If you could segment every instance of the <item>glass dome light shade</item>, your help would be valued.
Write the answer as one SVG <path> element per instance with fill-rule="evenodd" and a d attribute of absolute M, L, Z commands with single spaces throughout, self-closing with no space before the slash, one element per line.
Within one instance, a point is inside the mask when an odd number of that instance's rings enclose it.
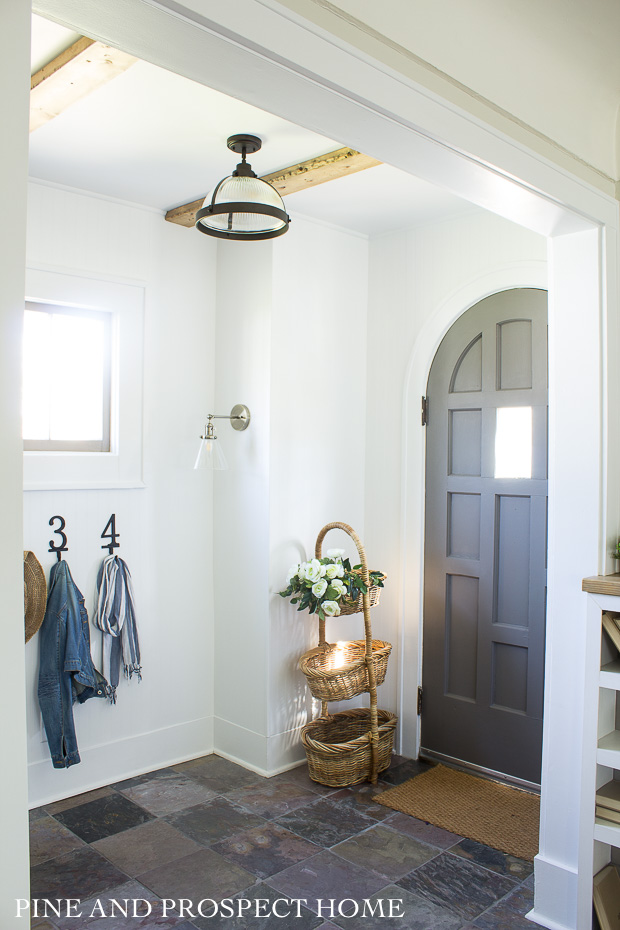
<path fill-rule="evenodd" d="M 228 465 L 220 443 L 216 437 L 212 437 L 201 437 L 201 441 L 194 467 L 194 469 L 221 470 L 226 470 Z"/>
<path fill-rule="evenodd" d="M 248 240 L 273 238 L 283 234 L 288 230 L 290 219 L 285 210 L 282 198 L 273 186 L 255 176 L 240 176 L 232 175 L 222 180 L 206 197 L 202 208 L 197 212 L 195 225 L 201 232 L 220 238 Z"/>

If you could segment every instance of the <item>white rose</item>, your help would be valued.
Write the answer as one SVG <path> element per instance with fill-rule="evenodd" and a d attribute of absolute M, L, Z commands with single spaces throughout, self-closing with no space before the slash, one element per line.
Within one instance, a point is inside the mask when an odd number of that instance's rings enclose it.
<path fill-rule="evenodd" d="M 312 585 L 312 592 L 315 597 L 318 598 L 322 597 L 326 590 L 328 585 L 326 579 L 321 579 Z"/>
<path fill-rule="evenodd" d="M 304 580 L 314 583 L 318 581 L 323 574 L 321 570 L 322 567 L 318 559 L 314 559 L 304 564 L 303 568 L 304 570 Z"/>
<path fill-rule="evenodd" d="M 326 554 L 327 556 L 336 560 L 341 560 L 345 553 L 344 549 L 335 548 L 327 550 Z"/>
<path fill-rule="evenodd" d="M 347 589 L 343 582 L 337 578 L 332 581 L 330 585 L 331 589 L 336 592 L 336 597 L 338 598 L 345 594 Z"/>
<path fill-rule="evenodd" d="M 330 564 L 325 567 L 325 577 L 330 580 L 337 577 L 338 571 L 338 566 L 334 564 Z"/>
<path fill-rule="evenodd" d="M 292 565 L 289 570 L 287 574 L 287 581 L 290 582 L 296 575 L 297 577 L 300 570 L 300 565 L 301 564 L 297 563 Z"/>
<path fill-rule="evenodd" d="M 321 607 L 325 615 L 330 617 L 334 616 L 338 616 L 340 613 L 340 607 L 336 601 L 327 600 L 322 603 Z"/>
<path fill-rule="evenodd" d="M 337 568 L 336 575 L 337 578 L 341 578 L 345 575 L 345 570 L 341 562 L 335 567 Z"/>
<path fill-rule="evenodd" d="M 305 574 L 306 568 L 308 564 L 307 562 L 303 562 L 299 564 L 297 575 L 300 581 L 305 580 Z"/>

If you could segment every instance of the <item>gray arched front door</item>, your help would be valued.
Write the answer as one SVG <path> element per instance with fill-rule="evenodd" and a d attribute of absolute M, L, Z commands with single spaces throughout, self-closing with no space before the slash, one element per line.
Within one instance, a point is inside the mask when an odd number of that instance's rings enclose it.
<path fill-rule="evenodd" d="M 546 590 L 547 454 L 547 292 L 533 288 L 500 292 L 479 302 L 456 321 L 440 345 L 430 371 L 428 389 L 423 647 L 422 754 L 454 760 L 530 782 L 540 783 Z"/>

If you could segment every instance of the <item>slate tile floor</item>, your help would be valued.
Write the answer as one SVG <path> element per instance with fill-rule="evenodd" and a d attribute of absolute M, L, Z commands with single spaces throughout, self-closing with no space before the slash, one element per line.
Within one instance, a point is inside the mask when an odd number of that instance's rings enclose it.
<path fill-rule="evenodd" d="M 412 930 L 532 930 L 524 915 L 533 907 L 533 865 L 374 803 L 373 796 L 424 771 L 428 765 L 396 756 L 376 787 L 367 784 L 347 789 L 331 789 L 311 782 L 304 766 L 272 778 L 262 778 L 216 755 L 153 772 L 31 811 L 32 898 L 52 900 L 79 899 L 80 918 L 50 911 L 32 920 L 35 930 L 141 930 L 146 927 L 161 930 L 283 930 L 371 930 L 376 926 Z M 404 916 L 385 921 L 385 916 L 354 915 L 355 902 L 381 902 L 387 916 L 390 899 L 401 899 Z M 205 902 L 202 917 L 197 910 L 198 901 L 238 898 L 226 913 Z M 286 908 L 281 899 L 307 899 L 308 906 L 294 903 L 286 920 L 271 911 Z M 129 901 L 127 917 L 111 903 Z M 135 916 L 132 912 L 134 899 L 142 899 Z M 162 899 L 171 899 L 177 904 L 163 908 Z M 187 899 L 184 911 L 178 911 L 179 899 Z M 328 902 L 332 897 L 337 903 L 333 915 Z"/>

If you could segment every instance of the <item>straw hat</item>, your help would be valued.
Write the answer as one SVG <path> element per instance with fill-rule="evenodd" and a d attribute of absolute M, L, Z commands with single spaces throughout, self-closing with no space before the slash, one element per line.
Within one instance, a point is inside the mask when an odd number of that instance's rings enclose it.
<path fill-rule="evenodd" d="M 43 621 L 46 609 L 47 589 L 45 575 L 42 567 L 32 551 L 25 550 L 23 554 L 24 560 L 24 594 L 25 616 L 25 642 L 27 643 L 39 629 Z"/>

